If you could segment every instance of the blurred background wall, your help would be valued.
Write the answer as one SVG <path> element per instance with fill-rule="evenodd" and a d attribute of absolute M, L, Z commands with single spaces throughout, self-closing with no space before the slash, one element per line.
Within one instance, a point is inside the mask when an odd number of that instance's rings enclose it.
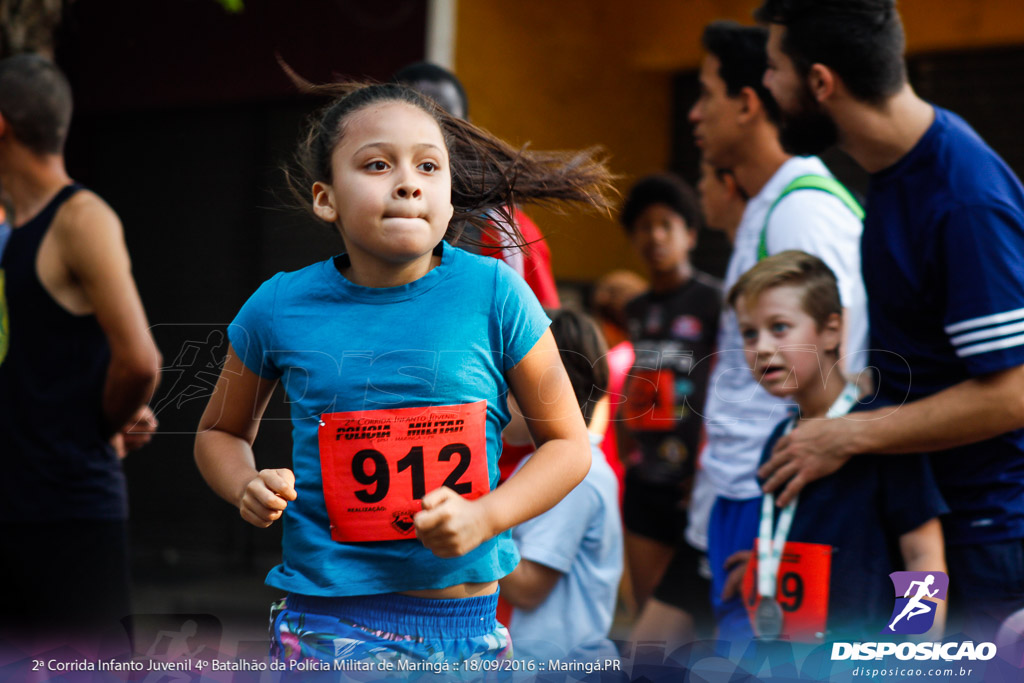
<path fill-rule="evenodd" d="M 304 119 L 319 103 L 299 96 L 278 67 L 276 54 L 313 82 L 345 77 L 387 79 L 396 68 L 429 55 L 453 68 L 466 84 L 474 122 L 511 141 L 540 148 L 606 147 L 623 190 L 640 175 L 670 168 L 693 180 L 697 161 L 685 115 L 694 99 L 701 28 L 715 18 L 749 21 L 757 0 L 238 0 L 184 0 L 166 1 L 65 0 L 49 2 L 61 21 L 54 35 L 55 56 L 72 81 L 78 107 L 67 150 L 70 173 L 104 197 L 122 217 L 137 279 L 166 366 L 155 404 L 162 432 L 149 447 L 125 461 L 130 484 L 135 574 L 140 584 L 164 586 L 169 596 L 184 578 L 250 573 L 256 583 L 277 557 L 281 528 L 262 531 L 247 526 L 201 482 L 192 460 L 192 432 L 212 388 L 225 347 L 223 329 L 258 283 L 279 270 L 295 269 L 335 253 L 341 244 L 328 230 L 284 206 L 280 168 L 292 152 Z M 908 37 L 912 82 L 925 97 L 963 114 L 1020 174 L 1024 169 L 1024 151 L 1017 129 L 1024 110 L 1024 4 L 1020 0 L 906 0 L 900 4 Z M 549 237 L 555 272 L 570 300 L 603 272 L 624 266 L 643 272 L 613 217 L 529 210 Z M 289 424 L 282 401 L 275 401 L 256 444 L 261 466 L 286 466 L 290 456 Z M 728 253 L 722 240 L 707 234 L 695 259 L 710 272 L 720 270 Z M 856 188 L 864 182 L 837 154 L 829 158 Z M 181 598 L 182 609 L 197 606 Z"/>

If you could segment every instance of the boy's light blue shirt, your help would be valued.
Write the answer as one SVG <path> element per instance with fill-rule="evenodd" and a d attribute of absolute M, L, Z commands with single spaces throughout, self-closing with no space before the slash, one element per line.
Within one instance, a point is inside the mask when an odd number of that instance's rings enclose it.
<path fill-rule="evenodd" d="M 618 658 L 618 654 L 608 635 L 612 623 L 623 566 L 623 533 L 618 498 L 618 483 L 600 448 L 601 436 L 591 435 L 592 466 L 585 479 L 558 504 L 546 512 L 514 528 L 513 537 L 522 558 L 555 569 L 563 574 L 545 601 L 534 610 L 514 609 L 509 627 L 516 656 L 544 661 L 550 659 L 571 659 L 586 662 Z"/>

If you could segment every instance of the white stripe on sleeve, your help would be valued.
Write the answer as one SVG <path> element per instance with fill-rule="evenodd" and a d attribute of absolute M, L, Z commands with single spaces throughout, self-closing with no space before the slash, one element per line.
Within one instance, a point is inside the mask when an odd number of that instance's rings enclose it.
<path fill-rule="evenodd" d="M 961 358 L 991 351 L 1004 349 L 1024 345 L 1024 334 L 1013 337 L 1006 337 L 996 340 L 960 348 L 956 350 L 957 356 Z"/>
<path fill-rule="evenodd" d="M 1024 332 L 1024 321 L 1007 325 L 1003 325 L 998 327 L 992 327 L 964 334 L 951 338 L 950 341 L 954 346 L 961 346 L 967 343 L 1007 336 L 1019 332 Z"/>
<path fill-rule="evenodd" d="M 949 325 L 944 328 L 947 335 L 952 335 L 965 330 L 1024 319 L 1024 307 L 1016 310 L 979 317 L 962 321 Z"/>

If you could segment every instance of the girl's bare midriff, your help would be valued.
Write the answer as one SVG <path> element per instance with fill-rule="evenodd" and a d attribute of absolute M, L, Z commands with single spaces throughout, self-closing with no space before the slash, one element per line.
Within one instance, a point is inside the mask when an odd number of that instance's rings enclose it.
<path fill-rule="evenodd" d="M 444 588 L 407 591 L 404 591 L 400 594 L 416 597 L 430 599 L 459 599 L 491 595 L 497 591 L 498 585 L 497 581 L 474 583 L 470 582 L 458 584 Z"/>

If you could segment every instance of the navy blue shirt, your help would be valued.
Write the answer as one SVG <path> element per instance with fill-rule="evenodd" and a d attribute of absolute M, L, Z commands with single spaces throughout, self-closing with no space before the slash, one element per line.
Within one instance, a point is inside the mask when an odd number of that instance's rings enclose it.
<path fill-rule="evenodd" d="M 863 275 L 868 294 L 871 337 L 870 365 L 878 369 L 879 394 L 894 403 L 923 398 L 971 378 L 1024 364 L 1024 188 L 1010 169 L 960 117 L 936 106 L 934 122 L 916 146 L 896 164 L 872 176 L 862 242 Z M 980 543 L 1024 537 L 1024 430 L 1017 430 L 992 439 L 932 455 L 934 473 L 952 512 L 944 521 L 947 544 Z"/>
<path fill-rule="evenodd" d="M 893 588 L 888 574 L 904 569 L 898 543 L 899 537 L 948 512 L 925 455 L 876 456 L 862 455 L 852 458 L 837 472 L 808 484 L 801 490 L 788 541 L 829 545 L 832 549 L 828 615 L 826 639 L 863 638 L 877 639 L 877 635 L 885 626 L 893 606 Z M 767 441 L 760 464 L 767 462 L 777 441 L 786 433 L 791 417 L 778 425 Z M 775 507 L 776 524 L 781 509 Z M 862 410 L 871 406 L 862 405 L 853 410 Z"/>

